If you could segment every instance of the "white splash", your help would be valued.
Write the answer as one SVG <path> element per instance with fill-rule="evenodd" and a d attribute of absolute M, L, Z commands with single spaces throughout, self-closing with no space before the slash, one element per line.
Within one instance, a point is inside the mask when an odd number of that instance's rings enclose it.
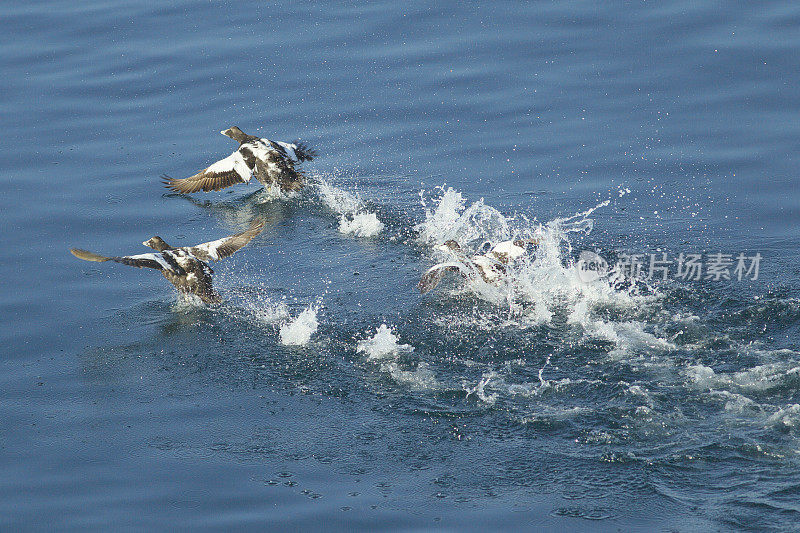
<path fill-rule="evenodd" d="M 360 237 L 371 237 L 380 233 L 385 226 L 377 217 L 375 213 L 356 213 L 354 214 L 344 214 L 340 216 L 339 223 L 339 232 L 345 234 L 351 234 Z"/>
<path fill-rule="evenodd" d="M 318 327 L 317 310 L 314 306 L 310 306 L 303 311 L 293 320 L 281 326 L 279 332 L 280 342 L 284 345 L 288 345 L 301 346 L 307 344 L 310 340 L 312 335 L 316 332 Z"/>
<path fill-rule="evenodd" d="M 366 339 L 359 341 L 357 345 L 357 352 L 367 354 L 367 361 L 380 362 L 380 371 L 389 374 L 395 382 L 408 386 L 415 390 L 431 390 L 439 388 L 440 384 L 429 364 L 425 362 L 419 362 L 414 370 L 404 370 L 398 361 L 401 355 L 413 353 L 414 349 L 411 345 L 398 343 L 398 338 L 390 327 L 384 323 L 376 329 L 375 335 Z"/>
<path fill-rule="evenodd" d="M 272 329 L 289 319 L 289 310 L 285 301 L 281 299 L 274 300 L 275 290 L 263 285 L 257 280 L 250 279 L 245 283 L 241 282 L 251 274 L 246 274 L 226 272 L 220 272 L 217 279 L 227 305 L 221 306 L 220 311 L 233 317 L 250 322 L 257 326 L 268 326 Z"/>
<path fill-rule="evenodd" d="M 456 240 L 463 248 L 481 244 L 491 236 L 497 242 L 509 239 L 510 233 L 507 219 L 500 212 L 484 203 L 482 198 L 465 210 L 466 201 L 461 193 L 451 188 L 445 189 L 443 185 L 439 190 L 441 195 L 433 201 L 437 204 L 432 212 L 428 207 L 424 199 L 424 190 L 420 193 L 422 203 L 426 210 L 426 220 L 414 227 L 419 234 L 418 241 L 430 245 L 441 244 L 449 240 Z"/>
<path fill-rule="evenodd" d="M 351 193 L 335 187 L 321 177 L 316 177 L 316 186 L 321 200 L 327 208 L 339 215 L 339 232 L 348 235 L 352 234 L 358 237 L 372 237 L 379 234 L 385 227 L 375 213 L 369 212 L 366 205 L 357 193 Z"/>
<path fill-rule="evenodd" d="M 568 323 L 583 329 L 588 336 L 610 341 L 616 345 L 611 357 L 621 357 L 630 352 L 672 350 L 674 346 L 651 333 L 646 323 L 634 320 L 607 322 L 596 317 L 596 309 L 605 308 L 634 314 L 645 309 L 657 296 L 643 294 L 639 287 L 633 286 L 620 289 L 603 276 L 593 280 L 583 279 L 572 256 L 572 235 L 587 235 L 593 230 L 594 222 L 590 217 L 596 210 L 609 205 L 609 199 L 578 214 L 541 224 L 523 216 L 507 217 L 481 199 L 468 206 L 463 194 L 453 189 L 442 186 L 429 204 L 423 191 L 420 195 L 426 219 L 415 227 L 420 245 L 427 246 L 434 262 L 460 261 L 484 252 L 486 248 L 508 240 L 535 240 L 539 244 L 528 253 L 507 265 L 499 282 L 487 283 L 479 276 L 466 280 L 455 274 L 449 275 L 455 283 L 441 285 L 455 287 L 456 294 L 467 292 L 481 299 L 498 305 L 500 310 L 507 310 L 509 319 L 521 327 L 549 324 L 556 315 L 566 316 Z M 437 246 L 451 239 L 459 243 L 464 254 L 450 253 Z"/>
<path fill-rule="evenodd" d="M 398 344 L 398 339 L 393 332 L 386 324 L 382 324 L 377 330 L 374 336 L 359 342 L 357 346 L 357 351 L 366 354 L 368 360 L 372 361 L 390 358 L 394 358 L 401 353 L 409 353 L 413 351 L 413 347 L 407 344 Z"/>

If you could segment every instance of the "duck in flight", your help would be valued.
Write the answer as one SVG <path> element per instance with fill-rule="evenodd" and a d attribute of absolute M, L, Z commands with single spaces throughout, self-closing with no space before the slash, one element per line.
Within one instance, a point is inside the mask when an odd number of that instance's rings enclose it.
<path fill-rule="evenodd" d="M 418 289 L 424 294 L 435 288 L 447 272 L 457 272 L 466 280 L 481 278 L 487 283 L 498 284 L 505 275 L 507 266 L 513 261 L 525 254 L 527 245 L 539 245 L 539 239 L 531 239 L 503 241 L 495 245 L 486 253 L 467 257 L 463 252 L 459 244 L 452 239 L 437 247 L 454 255 L 456 260 L 440 263 L 432 267 L 425 272 L 418 283 Z"/>
<path fill-rule="evenodd" d="M 304 186 L 303 173 L 297 169 L 296 165 L 305 161 L 311 161 L 317 153 L 301 142 L 289 143 L 275 141 L 246 134 L 234 126 L 220 133 L 240 143 L 239 148 L 230 155 L 191 177 L 180 179 L 163 176 L 165 187 L 179 193 L 192 193 L 200 191 L 216 191 L 240 183 L 248 183 L 254 175 L 265 186 L 278 185 L 283 192 L 297 191 Z"/>
<path fill-rule="evenodd" d="M 164 277 L 174 285 L 181 293 L 197 295 L 206 304 L 220 304 L 222 299 L 212 286 L 212 277 L 213 271 L 207 262 L 211 260 L 220 260 L 230 256 L 248 243 L 263 230 L 265 224 L 263 219 L 255 219 L 247 230 L 224 238 L 190 247 L 172 247 L 157 235 L 142 243 L 156 252 L 134 255 L 110 257 L 103 256 L 81 249 L 70 249 L 71 253 L 80 259 L 99 262 L 112 261 L 140 268 L 146 267 L 160 270 Z"/>

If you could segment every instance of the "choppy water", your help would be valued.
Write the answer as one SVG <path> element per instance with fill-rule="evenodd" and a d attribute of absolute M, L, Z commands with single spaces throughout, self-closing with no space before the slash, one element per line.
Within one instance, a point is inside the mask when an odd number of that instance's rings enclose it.
<path fill-rule="evenodd" d="M 587 3 L 427 7 L 384 2 L 365 5 L 173 3 L 167 8 L 134 1 L 11 3 L 0 8 L 3 149 L 0 155 L 2 358 L 0 362 L 0 525 L 8 529 L 209 528 L 403 529 L 794 530 L 800 522 L 800 355 L 798 135 L 800 131 L 800 9 L 789 1 L 726 8 L 715 4 Z M 270 138 L 308 141 L 321 155 L 307 166 L 313 184 L 293 198 L 246 186 L 189 197 L 164 194 L 158 175 L 188 176 L 234 148 L 218 131 L 233 124 Z M 140 252 L 139 242 L 155 234 L 180 244 L 195 244 L 240 230 L 256 215 L 268 219 L 268 229 L 237 255 L 214 266 L 226 304 L 213 310 L 180 299 L 159 275 L 116 265 L 80 263 L 66 251 L 72 245 L 112 254 Z M 583 249 L 613 260 L 635 253 L 763 255 L 758 280 L 582 281 L 575 262 Z M 427 267 L 453 258 L 435 246 L 455 237 L 472 254 L 491 243 L 524 236 L 541 240 L 531 256 L 513 265 L 501 286 L 449 277 L 433 292 L 420 296 L 415 285 Z"/>

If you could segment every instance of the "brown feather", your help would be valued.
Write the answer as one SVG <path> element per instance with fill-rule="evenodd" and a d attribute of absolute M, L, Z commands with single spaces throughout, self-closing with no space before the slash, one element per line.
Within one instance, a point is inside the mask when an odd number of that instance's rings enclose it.
<path fill-rule="evenodd" d="M 208 261 L 212 259 L 223 259 L 229 257 L 247 244 L 265 228 L 265 220 L 259 217 L 253 220 L 247 230 L 230 236 L 216 247 L 216 258 L 210 255 L 207 248 L 208 243 L 204 243 L 190 247 L 184 249 L 201 260 Z"/>
<path fill-rule="evenodd" d="M 102 256 L 82 249 L 72 248 L 71 247 L 70 252 L 78 258 L 86 261 L 103 262 L 111 260 L 113 258 Z"/>
<path fill-rule="evenodd" d="M 202 190 L 206 192 L 219 190 L 233 185 L 239 183 L 246 183 L 235 170 L 218 173 L 209 173 L 205 170 L 195 175 L 187 178 L 180 179 L 172 178 L 165 176 L 162 182 L 166 187 L 176 192 L 183 193 L 194 193 Z"/>

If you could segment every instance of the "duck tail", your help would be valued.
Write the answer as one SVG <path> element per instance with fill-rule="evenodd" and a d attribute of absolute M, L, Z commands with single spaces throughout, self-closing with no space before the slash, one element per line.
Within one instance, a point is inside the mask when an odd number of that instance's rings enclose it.
<path fill-rule="evenodd" d="M 317 156 L 317 152 L 309 147 L 307 144 L 301 141 L 295 141 L 293 144 L 295 145 L 294 152 L 300 162 L 313 160 Z"/>
<path fill-rule="evenodd" d="M 112 258 L 99 255 L 82 249 L 73 248 L 69 250 L 73 255 L 82 260 L 98 262 L 103 262 L 111 260 Z"/>

